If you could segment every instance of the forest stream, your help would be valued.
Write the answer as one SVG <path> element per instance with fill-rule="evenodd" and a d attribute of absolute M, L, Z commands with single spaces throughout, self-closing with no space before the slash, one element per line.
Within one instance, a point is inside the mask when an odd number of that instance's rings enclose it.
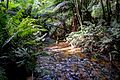
<path fill-rule="evenodd" d="M 75 48 L 70 46 L 68 43 L 64 42 L 60 42 L 59 44 L 55 45 L 51 45 L 43 49 L 44 52 L 47 52 L 47 55 L 39 55 L 37 59 L 37 65 L 36 69 L 37 73 L 35 77 L 36 77 L 36 80 L 118 80 L 119 78 L 119 71 L 115 68 L 114 70 L 114 68 L 109 61 L 103 59 L 99 60 L 98 60 L 80 52 L 82 50 L 79 48 Z"/>

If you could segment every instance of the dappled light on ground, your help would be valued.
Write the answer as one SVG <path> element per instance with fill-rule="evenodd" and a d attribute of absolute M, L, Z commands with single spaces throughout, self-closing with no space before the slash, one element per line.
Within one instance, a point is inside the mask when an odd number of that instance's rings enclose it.
<path fill-rule="evenodd" d="M 93 57 L 90 57 L 85 54 L 81 53 L 81 49 L 79 48 L 71 47 L 68 43 L 64 42 L 60 42 L 59 44 L 50 45 L 50 46 L 44 48 L 43 51 L 47 52 L 50 55 L 45 56 L 39 55 L 38 57 L 36 71 L 38 71 L 37 73 L 36 80 L 115 80 L 119 78 L 118 75 L 119 74 L 118 71 L 114 70 L 114 68 L 112 68 L 110 62 L 103 60 L 100 61 Z"/>
<path fill-rule="evenodd" d="M 70 46 L 70 44 L 65 42 L 58 42 L 60 43 L 56 45 L 52 45 L 48 47 L 46 47 L 46 48 L 54 52 L 60 52 L 58 51 L 63 52 L 64 55 L 79 54 L 80 57 L 84 57 L 83 56 L 85 57 L 85 55 L 81 53 L 81 49 L 79 48 Z"/>

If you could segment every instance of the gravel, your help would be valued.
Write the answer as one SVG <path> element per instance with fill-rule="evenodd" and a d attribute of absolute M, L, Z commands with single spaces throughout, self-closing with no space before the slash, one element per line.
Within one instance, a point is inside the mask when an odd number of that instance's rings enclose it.
<path fill-rule="evenodd" d="M 36 75 L 33 76 L 35 76 L 35 80 L 119 80 L 119 73 L 115 72 L 115 69 L 111 67 L 110 63 L 109 65 L 102 64 L 102 65 L 98 62 L 89 60 L 88 58 L 82 58 L 74 54 L 75 55 L 69 55 L 71 56 L 64 57 L 63 52 L 57 51 L 52 54 L 48 56 L 45 56 L 39 55 L 37 59 L 37 64 L 35 72 Z M 52 50 L 49 49 L 45 49 L 45 51 L 48 51 L 52 53 Z"/>

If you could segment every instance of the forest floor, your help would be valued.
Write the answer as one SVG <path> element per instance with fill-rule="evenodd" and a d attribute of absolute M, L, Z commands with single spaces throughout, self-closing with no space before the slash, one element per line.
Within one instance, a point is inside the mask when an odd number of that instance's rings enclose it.
<path fill-rule="evenodd" d="M 119 80 L 119 70 L 112 66 L 111 61 L 110 63 L 109 59 L 105 59 L 101 57 L 100 59 L 89 56 L 80 52 L 81 49 L 79 48 L 75 48 L 71 47 L 68 43 L 64 42 L 60 42 L 60 43 L 56 45 L 56 44 L 48 46 L 43 49 L 44 52 L 47 52 L 48 55 L 39 55 L 37 59 L 37 64 L 36 71 L 37 71 L 35 75 L 36 79 L 34 80 Z M 105 57 L 104 55 L 103 57 Z"/>

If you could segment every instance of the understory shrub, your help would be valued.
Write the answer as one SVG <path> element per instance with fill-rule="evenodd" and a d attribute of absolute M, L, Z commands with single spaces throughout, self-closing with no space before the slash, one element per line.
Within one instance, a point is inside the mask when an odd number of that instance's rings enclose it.
<path fill-rule="evenodd" d="M 16 63 L 18 67 L 25 66 L 27 72 L 28 71 L 33 71 L 35 67 L 36 60 L 35 56 L 36 58 L 35 53 L 33 50 L 26 48 L 18 48 L 12 52 L 15 54 L 14 57 L 16 61 Z"/>
<path fill-rule="evenodd" d="M 7 80 L 5 73 L 5 72 L 4 68 L 0 67 L 0 80 Z"/>
<path fill-rule="evenodd" d="M 111 26 L 105 26 L 101 25 L 101 23 L 96 26 L 94 26 L 96 25 L 89 22 L 84 22 L 87 24 L 85 25 L 84 25 L 83 29 L 77 32 L 74 32 L 70 33 L 68 37 L 66 38 L 69 43 L 70 41 L 70 44 L 74 47 L 81 47 L 83 53 L 87 53 L 96 54 L 94 53 L 101 54 L 105 54 L 109 55 L 110 59 L 119 59 L 118 54 L 120 57 L 120 48 L 119 44 L 120 46 L 119 40 L 120 42 L 120 24 L 115 21 L 111 23 Z"/>
<path fill-rule="evenodd" d="M 45 28 L 40 26 L 41 25 L 36 23 L 38 23 L 38 20 L 30 17 L 31 16 L 24 14 L 27 13 L 25 9 L 21 9 L 21 7 L 19 11 L 16 11 L 16 15 L 11 16 L 6 12 L 4 12 L 4 7 L 1 7 L 1 4 L 0 6 L 0 80 L 5 80 L 5 77 L 3 76 L 6 76 L 10 79 L 8 80 L 15 80 L 16 76 L 17 77 L 19 78 L 22 75 L 26 77 L 28 73 L 31 75 L 31 74 L 34 69 L 36 62 L 35 49 L 37 49 L 36 47 L 38 44 L 40 48 L 42 45 L 41 39 L 44 38 L 43 34 L 40 34 L 38 38 L 38 33 L 41 33 L 47 30 Z M 19 80 L 24 80 L 20 78 L 21 79 L 16 79 Z M 19 72 L 22 71 L 23 71 L 23 73 Z M 2 66 L 3 68 L 3 69 L 1 68 Z M 6 75 L 3 74 L 7 73 L 6 74 Z M 39 38 L 39 40 L 37 39 Z"/>

